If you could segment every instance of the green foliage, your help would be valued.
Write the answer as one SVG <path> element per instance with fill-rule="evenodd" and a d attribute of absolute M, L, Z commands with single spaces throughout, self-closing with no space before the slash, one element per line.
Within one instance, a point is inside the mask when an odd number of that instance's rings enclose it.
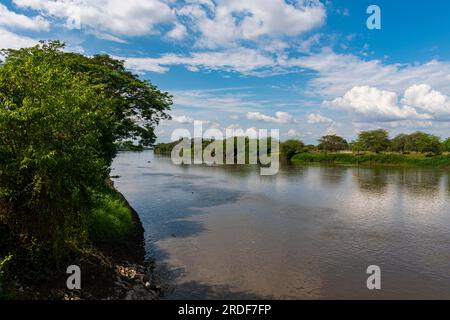
<path fill-rule="evenodd" d="M 445 140 L 442 144 L 443 151 L 448 152 L 450 152 L 450 138 L 449 138 Z"/>
<path fill-rule="evenodd" d="M 6 298 L 6 296 L 4 292 L 4 286 L 6 270 L 5 270 L 13 258 L 12 254 L 7 256 L 3 258 L 0 258 L 0 299 L 5 298 Z"/>
<path fill-rule="evenodd" d="M 353 144 L 353 150 L 358 151 L 362 150 L 374 152 L 378 153 L 383 151 L 387 151 L 390 146 L 389 136 L 386 130 L 381 130 L 366 131 L 360 132 L 358 136 L 358 140 Z"/>
<path fill-rule="evenodd" d="M 406 134 L 400 134 L 391 140 L 391 147 L 392 151 L 399 152 L 403 152 L 412 151 L 407 149 L 410 143 L 409 140 L 410 140 L 410 136 Z"/>
<path fill-rule="evenodd" d="M 108 174 L 107 162 L 102 151 L 102 137 L 101 130 L 110 126 L 112 122 L 111 101 L 96 86 L 90 85 L 84 75 L 71 73 L 61 62 L 61 54 L 54 48 L 36 47 L 8 56 L 0 69 L 0 201 L 9 205 L 14 210 L 8 210 L 1 215 L 2 221 L 11 226 L 17 234 L 22 234 L 30 239 L 35 238 L 39 241 L 50 243 L 57 252 L 68 237 L 83 237 L 83 226 L 87 213 L 86 208 L 88 204 L 87 187 L 101 185 Z"/>
<path fill-rule="evenodd" d="M 201 139 L 201 141 L 192 138 L 188 143 L 188 147 L 186 151 L 190 150 L 192 158 L 203 159 L 203 154 L 206 148 L 214 143 L 222 143 L 222 148 L 224 153 L 223 162 L 225 163 L 227 156 L 236 159 L 242 154 L 245 159 L 246 163 L 248 163 L 250 156 L 250 144 L 255 142 L 256 150 L 252 150 L 254 156 L 257 158 L 260 150 L 261 146 L 265 145 L 265 153 L 269 155 L 272 153 L 271 146 L 271 138 L 257 140 L 246 137 L 236 137 L 218 141 L 220 140 Z M 160 143 L 154 146 L 154 150 L 155 154 L 166 155 L 171 155 L 172 151 L 183 139 L 169 143 Z M 196 143 L 200 142 L 201 146 L 198 151 L 194 148 Z M 229 150 L 227 147 L 228 143 L 233 145 L 233 149 Z M 240 145 L 244 145 L 241 150 Z"/>
<path fill-rule="evenodd" d="M 339 136 L 335 135 L 327 135 L 320 138 L 319 142 L 318 149 L 321 150 L 329 152 L 335 152 L 348 149 L 349 146 L 347 141 L 343 138 Z"/>
<path fill-rule="evenodd" d="M 114 121 L 108 126 L 99 127 L 101 146 L 106 161 L 110 164 L 116 153 L 116 146 L 114 142 L 120 140 L 131 140 L 136 141 L 139 147 L 151 146 L 155 141 L 156 137 L 154 131 L 156 125 L 163 119 L 169 119 L 167 112 L 172 104 L 172 96 L 166 92 L 162 92 L 148 81 L 140 79 L 135 75 L 125 69 L 124 62 L 115 59 L 107 55 L 96 55 L 92 57 L 88 57 L 81 54 L 64 52 L 64 44 L 58 41 L 42 42 L 37 47 L 14 50 L 3 50 L 6 57 L 6 65 L 11 65 L 13 61 L 17 64 L 25 65 L 31 56 L 36 56 L 35 61 L 54 61 L 53 65 L 65 70 L 66 74 L 83 78 L 86 84 L 94 88 L 100 96 L 93 100 L 99 102 L 103 97 L 109 100 L 109 113 L 114 117 Z M 11 99 L 20 99 L 24 96 L 15 91 L 9 91 L 5 96 Z M 28 82 L 35 82 L 35 78 L 29 78 Z M 26 73 L 21 76 L 25 78 Z"/>
<path fill-rule="evenodd" d="M 173 149 L 176 145 L 180 143 L 180 141 L 174 141 L 176 142 L 166 143 L 160 143 L 154 146 L 154 152 L 155 154 L 166 155 L 171 155 L 171 153 Z"/>
<path fill-rule="evenodd" d="M 290 159 L 295 155 L 306 151 L 306 147 L 304 143 L 302 141 L 294 140 L 288 140 L 280 144 L 281 155 L 282 154 L 287 158 L 285 159 Z"/>
<path fill-rule="evenodd" d="M 116 141 L 137 141 L 140 147 L 151 144 L 155 141 L 154 128 L 162 118 L 168 118 L 166 112 L 172 103 L 171 96 L 160 91 L 148 81 L 143 81 L 125 69 L 123 63 L 105 55 L 90 57 L 63 51 L 64 45 L 58 41 L 43 42 L 35 47 L 16 50 L 3 50 L 4 61 L 0 65 L 0 223 L 9 227 L 25 246 L 32 249 L 32 255 L 47 252 L 48 257 L 58 259 L 68 245 L 84 242 L 87 238 L 92 202 L 90 190 L 103 187 L 110 170 L 110 165 L 117 149 Z M 97 217 L 106 217 L 97 212 Z"/>
<path fill-rule="evenodd" d="M 392 139 L 391 143 L 391 147 L 393 151 L 400 152 L 414 152 L 436 154 L 441 154 L 443 146 L 440 141 L 440 138 L 434 135 L 421 132 L 416 132 L 411 135 L 401 134 Z"/>
<path fill-rule="evenodd" d="M 424 157 L 426 156 L 417 157 L 399 154 L 388 153 L 382 154 L 375 154 L 371 153 L 365 154 L 354 154 L 332 153 L 302 153 L 293 157 L 292 161 L 298 163 L 319 163 L 342 164 L 369 165 L 405 166 L 438 167 L 450 167 L 450 156 L 443 156 L 445 155 L 430 157 Z"/>
<path fill-rule="evenodd" d="M 145 150 L 145 148 L 141 145 L 137 145 L 135 144 L 131 141 L 124 141 L 116 144 L 118 152 L 119 151 L 126 151 L 137 152 L 141 152 Z"/>
<path fill-rule="evenodd" d="M 105 191 L 100 193 L 98 192 L 93 193 L 93 208 L 91 212 L 89 223 L 89 235 L 92 240 L 97 243 L 102 243 L 106 242 L 111 243 L 120 242 L 125 240 L 132 226 L 132 221 L 131 212 L 124 201 L 116 193 Z"/>

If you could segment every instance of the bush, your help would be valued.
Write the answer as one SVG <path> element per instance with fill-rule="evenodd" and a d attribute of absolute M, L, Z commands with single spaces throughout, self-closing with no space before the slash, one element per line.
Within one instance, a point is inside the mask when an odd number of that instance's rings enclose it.
<path fill-rule="evenodd" d="M 3 258 L 0 258 L 0 299 L 5 298 L 6 298 L 4 292 L 4 284 L 6 268 L 9 262 L 11 261 L 13 257 L 12 255 L 9 255 Z"/>
<path fill-rule="evenodd" d="M 97 243 L 102 243 L 106 242 L 111 243 L 120 242 L 125 240 L 132 226 L 132 219 L 131 212 L 124 201 L 116 194 L 112 192 L 99 193 L 95 192 L 93 196 L 93 207 L 89 221 L 89 235 L 92 240 Z"/>
<path fill-rule="evenodd" d="M 60 65 L 58 52 L 51 49 L 45 51 L 34 48 L 21 53 L 20 57 L 12 58 L 8 57 L 0 69 L 0 203 L 7 203 L 10 210 L 3 209 L 0 213 L 0 222 L 10 226 L 14 234 L 22 234 L 22 239 L 28 243 L 35 241 L 54 250 L 53 257 L 58 258 L 69 241 L 81 241 L 85 235 L 85 226 L 89 205 L 88 187 L 103 185 L 108 173 L 107 160 L 102 152 L 102 138 L 99 128 L 110 126 L 112 120 L 110 101 L 94 86 L 90 85 L 83 76 L 73 74 Z"/>
<path fill-rule="evenodd" d="M 305 152 L 306 148 L 305 144 L 301 141 L 295 140 L 290 140 L 283 142 L 280 146 L 281 152 L 288 160 L 290 159 L 297 154 L 304 152 Z"/>

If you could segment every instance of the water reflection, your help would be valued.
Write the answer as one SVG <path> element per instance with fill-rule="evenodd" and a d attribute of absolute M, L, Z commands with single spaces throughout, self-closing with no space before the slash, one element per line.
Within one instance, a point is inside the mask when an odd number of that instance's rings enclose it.
<path fill-rule="evenodd" d="M 284 164 L 276 177 L 261 177 L 257 167 L 249 166 L 173 166 L 168 158 L 155 157 L 150 152 L 138 154 L 121 153 L 115 161 L 113 174 L 121 176 L 115 183 L 140 214 L 146 231 L 147 251 L 158 260 L 159 276 L 172 280 L 168 298 L 184 298 L 199 299 L 208 298 L 239 299 L 282 298 L 450 298 L 450 217 L 448 210 L 450 203 L 450 185 L 448 172 L 430 170 L 303 166 Z M 383 291 L 369 293 L 365 286 L 365 270 L 369 264 L 381 265 L 383 272 Z"/>
<path fill-rule="evenodd" d="M 356 168 L 352 170 L 354 178 L 358 185 L 361 192 L 370 194 L 378 196 L 385 194 L 387 191 L 388 181 L 391 176 L 388 171 L 377 168 Z"/>

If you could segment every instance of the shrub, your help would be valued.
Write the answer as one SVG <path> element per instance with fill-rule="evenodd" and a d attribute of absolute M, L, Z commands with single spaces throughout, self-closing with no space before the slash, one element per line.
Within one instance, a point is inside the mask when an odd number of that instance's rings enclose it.
<path fill-rule="evenodd" d="M 0 299 L 3 298 L 5 298 L 4 291 L 4 284 L 6 268 L 8 264 L 12 259 L 14 257 L 11 255 L 9 255 L 3 258 L 0 258 Z"/>
<path fill-rule="evenodd" d="M 91 239 L 96 243 L 109 242 L 109 243 L 120 242 L 124 240 L 128 234 L 132 226 L 132 219 L 130 210 L 119 196 L 111 192 L 101 193 L 96 192 L 93 196 L 93 207 L 89 222 L 89 234 Z"/>

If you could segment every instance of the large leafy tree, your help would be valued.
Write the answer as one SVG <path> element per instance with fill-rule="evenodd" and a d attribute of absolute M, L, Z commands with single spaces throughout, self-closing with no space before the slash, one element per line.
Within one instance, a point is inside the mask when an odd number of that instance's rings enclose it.
<path fill-rule="evenodd" d="M 358 138 L 355 144 L 358 148 L 362 149 L 362 150 L 375 152 L 377 153 L 388 150 L 390 146 L 390 142 L 388 132 L 384 130 L 380 129 L 379 130 L 365 131 L 359 133 Z"/>
<path fill-rule="evenodd" d="M 154 130 L 161 120 L 170 118 L 167 112 L 172 104 L 172 97 L 169 93 L 161 91 L 148 80 L 142 80 L 136 75 L 125 69 L 124 62 L 113 58 L 108 55 L 95 55 L 91 57 L 76 53 L 64 52 L 65 44 L 58 41 L 50 41 L 31 48 L 4 51 L 8 61 L 24 62 L 30 55 L 37 55 L 43 59 L 56 59 L 59 67 L 64 68 L 72 74 L 84 77 L 89 84 L 96 87 L 97 92 L 102 94 L 112 101 L 111 106 L 115 121 L 111 127 L 102 129 L 102 151 L 110 162 L 116 153 L 115 141 L 126 141 L 131 142 L 139 147 L 145 147 L 153 145 L 156 139 Z M 14 95 L 13 97 L 21 98 Z"/>
<path fill-rule="evenodd" d="M 318 148 L 320 150 L 334 152 L 348 149 L 349 146 L 347 141 L 343 138 L 339 136 L 335 135 L 327 135 L 320 138 Z"/>
<path fill-rule="evenodd" d="M 97 186 L 103 183 L 108 174 L 108 164 L 102 151 L 103 132 L 114 123 L 114 116 L 111 111 L 113 106 L 111 100 L 95 86 L 91 85 L 85 76 L 74 74 L 61 64 L 61 57 L 58 52 L 33 48 L 28 55 L 7 57 L 6 61 L 0 66 L 0 221 L 10 226 L 15 233 L 34 241 L 48 241 L 56 247 L 61 246 L 66 237 L 77 237 L 76 233 L 82 233 L 82 226 L 85 222 L 89 188 Z"/>
<path fill-rule="evenodd" d="M 148 81 L 143 81 L 125 69 L 123 63 L 108 56 L 89 57 L 63 51 L 64 45 L 58 41 L 42 43 L 34 47 L 17 50 L 2 50 L 3 60 L 0 65 L 0 223 L 8 225 L 13 232 L 32 241 L 51 243 L 56 249 L 77 236 L 83 237 L 86 230 L 83 226 L 88 216 L 91 189 L 103 186 L 108 175 L 110 164 L 116 152 L 116 141 L 128 139 L 141 145 L 151 145 L 155 139 L 154 128 L 162 118 L 168 118 L 166 112 L 172 103 L 170 95 L 160 91 Z"/>
<path fill-rule="evenodd" d="M 440 154 L 443 147 L 441 143 L 440 138 L 434 135 L 422 132 L 417 132 L 408 135 L 406 134 L 401 134 L 395 137 L 391 142 L 391 146 L 393 151 L 402 152 L 416 152 L 427 153 Z"/>
<path fill-rule="evenodd" d="M 443 149 L 443 151 L 448 152 L 450 152 L 450 138 L 449 138 L 445 140 L 442 145 Z"/>
<path fill-rule="evenodd" d="M 288 159 L 290 159 L 297 154 L 307 151 L 306 150 L 305 144 L 301 141 L 295 140 L 288 140 L 284 142 L 280 145 L 280 147 L 281 153 Z"/>
<path fill-rule="evenodd" d="M 442 147 L 441 143 L 440 138 L 434 135 L 422 132 L 416 132 L 411 134 L 406 145 L 406 151 L 413 151 L 417 152 L 426 153 L 440 154 L 442 151 Z"/>

